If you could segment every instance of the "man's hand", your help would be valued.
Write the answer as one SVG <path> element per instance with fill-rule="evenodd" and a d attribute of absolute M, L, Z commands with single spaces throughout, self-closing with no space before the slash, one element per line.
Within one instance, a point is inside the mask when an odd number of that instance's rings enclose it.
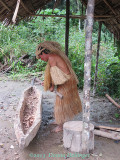
<path fill-rule="evenodd" d="M 49 90 L 51 91 L 49 92 L 53 92 L 54 90 L 54 86 L 51 86 Z"/>

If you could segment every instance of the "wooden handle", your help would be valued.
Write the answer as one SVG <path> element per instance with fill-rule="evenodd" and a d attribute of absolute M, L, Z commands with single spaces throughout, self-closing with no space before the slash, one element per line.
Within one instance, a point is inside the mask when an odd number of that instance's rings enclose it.
<path fill-rule="evenodd" d="M 37 78 L 35 77 L 34 77 L 31 83 L 32 87 L 33 87 L 35 79 Z"/>
<path fill-rule="evenodd" d="M 56 93 L 62 100 L 63 96 L 63 95 L 56 91 Z"/>

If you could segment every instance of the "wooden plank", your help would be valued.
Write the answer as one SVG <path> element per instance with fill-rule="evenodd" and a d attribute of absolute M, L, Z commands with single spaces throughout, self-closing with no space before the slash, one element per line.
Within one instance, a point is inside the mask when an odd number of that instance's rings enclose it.
<path fill-rule="evenodd" d="M 98 125 L 94 125 L 96 129 L 97 128 L 106 129 L 116 131 L 120 131 L 120 128 L 108 126 Z"/>

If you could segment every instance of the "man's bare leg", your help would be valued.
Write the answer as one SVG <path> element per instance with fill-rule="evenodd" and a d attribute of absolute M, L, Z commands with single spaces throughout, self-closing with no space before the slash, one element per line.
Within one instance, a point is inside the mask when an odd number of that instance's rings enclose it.
<path fill-rule="evenodd" d="M 61 124 L 59 125 L 52 130 L 51 132 L 57 132 L 55 133 L 62 131 L 63 129 L 63 124 Z"/>

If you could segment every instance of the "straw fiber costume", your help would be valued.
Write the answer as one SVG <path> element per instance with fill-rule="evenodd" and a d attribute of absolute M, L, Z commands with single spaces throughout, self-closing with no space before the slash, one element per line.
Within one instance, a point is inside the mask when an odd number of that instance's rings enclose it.
<path fill-rule="evenodd" d="M 57 86 L 57 92 L 59 92 L 63 96 L 62 100 L 58 95 L 56 95 L 56 99 L 54 111 L 55 120 L 57 124 L 62 124 L 67 121 L 71 120 L 75 115 L 82 111 L 82 107 L 80 99 L 78 92 L 77 85 L 78 81 L 76 76 L 73 70 L 72 69 L 71 64 L 69 60 L 65 54 L 61 51 L 61 47 L 58 42 L 46 41 L 44 42 L 39 44 L 36 50 L 36 55 L 37 57 L 39 53 L 40 55 L 40 51 L 45 50 L 45 49 L 50 51 L 50 54 L 55 54 L 61 57 L 67 65 L 70 72 L 70 74 L 68 74 L 64 73 L 61 69 L 56 66 L 54 66 L 50 67 L 49 62 L 49 60 L 45 70 L 44 85 L 44 90 L 47 91 L 51 86 L 51 84 L 55 84 L 53 85 Z"/>

